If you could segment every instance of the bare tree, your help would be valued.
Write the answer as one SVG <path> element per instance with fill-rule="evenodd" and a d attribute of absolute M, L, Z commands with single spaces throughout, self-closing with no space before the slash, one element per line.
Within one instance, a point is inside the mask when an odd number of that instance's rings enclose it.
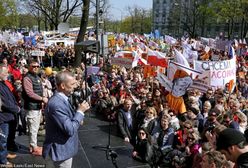
<path fill-rule="evenodd" d="M 142 33 L 146 32 L 146 31 L 147 26 L 146 28 L 147 23 L 146 22 L 146 18 L 148 18 L 149 12 L 149 10 L 147 10 L 141 7 L 136 6 L 132 7 L 128 6 L 127 9 L 128 12 L 130 17 L 129 17 L 131 21 L 131 32 L 134 33 Z"/>
<path fill-rule="evenodd" d="M 190 37 L 195 38 L 197 35 L 197 30 L 199 23 L 200 12 L 199 9 L 199 4 L 198 0 L 193 0 L 191 1 L 186 3 L 185 1 L 184 6 L 185 6 L 184 9 L 183 14 L 185 17 L 183 21 L 182 22 L 184 30 L 188 33 Z"/>
<path fill-rule="evenodd" d="M 83 0 L 31 0 L 33 1 L 28 1 L 29 6 L 32 8 L 34 8 L 41 12 L 41 14 L 43 14 L 50 24 L 50 29 L 54 29 L 54 27 L 57 31 L 58 25 L 62 20 L 62 22 L 66 22 L 71 15 L 72 15 L 75 10 L 83 4 Z"/>

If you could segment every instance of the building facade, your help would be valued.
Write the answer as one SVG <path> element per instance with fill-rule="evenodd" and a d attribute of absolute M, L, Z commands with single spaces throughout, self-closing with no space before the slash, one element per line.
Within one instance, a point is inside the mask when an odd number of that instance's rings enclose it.
<path fill-rule="evenodd" d="M 166 34 L 167 35 L 171 35 L 175 37 L 180 37 L 187 33 L 187 28 L 190 29 L 192 28 L 191 25 L 195 25 L 195 34 L 198 36 L 211 37 L 213 38 L 221 34 L 226 37 L 228 33 L 228 23 L 218 23 L 218 21 L 213 19 L 211 24 L 207 23 L 203 28 L 201 20 L 200 22 L 201 17 L 193 15 L 197 3 L 200 3 L 204 0 L 153 0 L 153 28 L 152 26 L 153 31 L 158 30 L 162 35 Z M 231 38 L 238 38 L 241 33 L 241 26 L 240 22 L 236 22 L 238 23 L 234 23 L 233 33 Z M 187 23 L 189 23 L 189 27 L 187 27 Z"/>

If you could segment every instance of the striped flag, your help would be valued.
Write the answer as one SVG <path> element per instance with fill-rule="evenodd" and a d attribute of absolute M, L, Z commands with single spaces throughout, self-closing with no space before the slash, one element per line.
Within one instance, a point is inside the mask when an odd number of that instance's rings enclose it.
<path fill-rule="evenodd" d="M 191 68 L 175 62 L 171 61 L 170 60 L 168 68 L 167 75 L 169 79 L 169 80 L 173 80 L 174 78 L 174 76 L 177 70 L 181 70 L 185 72 L 189 75 L 192 75 L 192 79 L 193 79 L 199 75 L 202 74 L 202 73 L 196 70 Z"/>
<path fill-rule="evenodd" d="M 151 65 L 156 66 L 167 67 L 168 65 L 167 60 L 165 54 L 157 51 L 154 51 L 148 48 L 148 50 L 147 63 Z"/>

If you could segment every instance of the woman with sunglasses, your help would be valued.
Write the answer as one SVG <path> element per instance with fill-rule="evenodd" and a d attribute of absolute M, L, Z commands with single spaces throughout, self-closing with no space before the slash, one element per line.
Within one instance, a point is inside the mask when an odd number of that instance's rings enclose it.
<path fill-rule="evenodd" d="M 141 127 L 143 127 L 147 129 L 148 133 L 150 133 L 150 135 L 152 131 L 155 126 L 157 121 L 156 120 L 157 116 L 157 112 L 155 108 L 153 107 L 147 107 L 146 111 L 145 112 L 145 116 L 140 126 Z"/>
<path fill-rule="evenodd" d="M 199 164 L 194 161 L 198 160 L 199 156 L 199 155 L 201 152 L 202 151 L 201 146 L 199 142 L 200 138 L 200 135 L 197 129 L 198 128 L 193 128 L 195 129 L 192 129 L 189 133 L 187 137 L 185 151 L 187 156 L 185 157 L 187 158 L 186 161 L 186 165 L 190 167 L 192 166 L 193 167 L 198 167 L 195 165 Z M 191 165 L 193 164 L 194 166 Z"/>
<path fill-rule="evenodd" d="M 138 131 L 138 133 L 132 154 L 132 157 L 137 160 L 144 162 L 151 163 L 152 155 L 153 157 L 153 152 L 151 142 L 151 138 L 149 134 L 145 128 L 141 127 Z"/>

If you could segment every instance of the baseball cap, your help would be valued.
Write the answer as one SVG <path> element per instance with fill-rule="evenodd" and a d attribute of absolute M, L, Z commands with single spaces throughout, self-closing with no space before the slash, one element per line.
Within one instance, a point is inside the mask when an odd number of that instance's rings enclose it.
<path fill-rule="evenodd" d="M 226 149 L 231 146 L 234 145 L 236 145 L 244 141 L 246 141 L 244 134 L 243 134 L 239 131 L 231 128 L 227 128 L 225 129 L 219 133 L 219 137 L 218 135 L 216 145 L 217 148 L 215 149 L 219 150 Z"/>

